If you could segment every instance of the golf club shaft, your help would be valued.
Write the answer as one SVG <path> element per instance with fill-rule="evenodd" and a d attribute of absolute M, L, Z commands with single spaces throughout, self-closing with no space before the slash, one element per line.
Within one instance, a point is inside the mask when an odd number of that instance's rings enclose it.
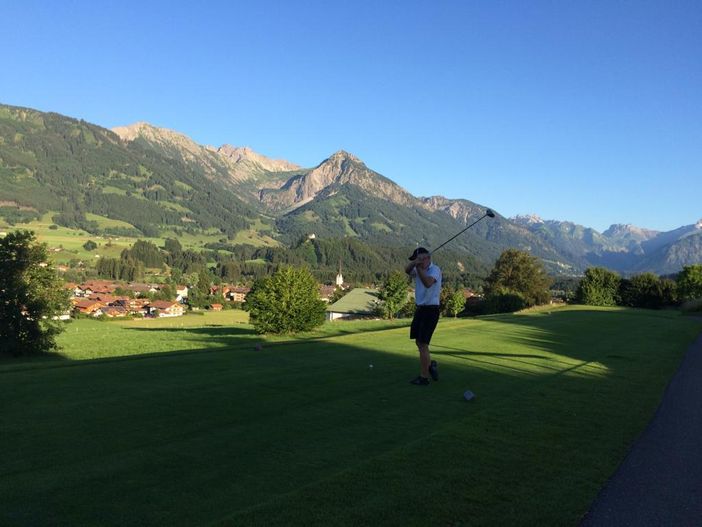
<path fill-rule="evenodd" d="M 440 245 L 435 249 L 432 252 L 432 254 L 439 250 L 442 247 L 447 244 L 454 239 L 476 224 L 489 215 L 490 214 L 486 213 L 484 215 L 474 222 Z"/>

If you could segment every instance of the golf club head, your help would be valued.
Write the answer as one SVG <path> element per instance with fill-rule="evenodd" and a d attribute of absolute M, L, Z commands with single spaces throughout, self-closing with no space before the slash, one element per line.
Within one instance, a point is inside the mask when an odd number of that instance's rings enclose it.
<path fill-rule="evenodd" d="M 489 218 L 493 218 L 495 217 L 495 213 L 490 209 L 486 209 L 486 213 L 485 211 L 486 216 L 491 217 Z"/>

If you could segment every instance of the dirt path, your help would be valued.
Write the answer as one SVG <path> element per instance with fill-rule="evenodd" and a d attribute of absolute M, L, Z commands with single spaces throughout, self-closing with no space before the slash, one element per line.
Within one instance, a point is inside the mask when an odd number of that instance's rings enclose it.
<path fill-rule="evenodd" d="M 602 489 L 581 523 L 581 527 L 615 526 L 619 527 L 672 526 L 681 527 L 702 525 L 702 335 L 700 335 L 687 351 L 679 369 L 670 382 L 654 417 L 612 477 Z"/>

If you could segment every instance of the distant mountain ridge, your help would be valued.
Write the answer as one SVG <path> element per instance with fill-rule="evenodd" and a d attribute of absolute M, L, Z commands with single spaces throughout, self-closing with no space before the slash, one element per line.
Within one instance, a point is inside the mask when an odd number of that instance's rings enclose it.
<path fill-rule="evenodd" d="M 288 161 L 272 159 L 243 146 L 202 146 L 184 134 L 142 122 L 110 130 L 57 114 L 0 105 L 0 215 L 15 221 L 51 210 L 63 225 L 91 230 L 97 228 L 85 219 L 88 212 L 132 224 L 134 231 L 152 235 L 161 232 L 210 232 L 215 228 L 230 240 L 242 229 L 256 229 L 284 244 L 294 245 L 311 234 L 328 238 L 352 237 L 376 247 L 435 247 L 484 213 L 485 206 L 463 199 L 450 199 L 442 196 L 418 197 L 370 168 L 356 156 L 341 149 L 310 169 Z M 605 265 L 625 273 L 648 270 L 661 273 L 676 272 L 681 266 L 702 261 L 702 222 L 663 233 L 628 225 L 613 225 L 603 233 L 568 221 L 544 220 L 534 214 L 509 219 L 497 214 L 496 219 L 483 221 L 450 244 L 442 254 L 461 268 L 460 253 L 486 266 L 508 247 L 526 250 L 541 258 L 553 273 L 577 274 L 590 265 Z"/>
<path fill-rule="evenodd" d="M 563 249 L 583 258 L 589 265 L 602 265 L 624 273 L 633 273 L 650 271 L 662 274 L 669 274 L 677 272 L 685 265 L 702 262 L 702 218 L 695 224 L 664 232 L 647 229 L 628 224 L 613 224 L 601 234 L 595 230 L 564 221 L 544 220 L 535 215 L 520 215 L 511 219 L 526 227 L 532 232 L 559 245 Z"/>

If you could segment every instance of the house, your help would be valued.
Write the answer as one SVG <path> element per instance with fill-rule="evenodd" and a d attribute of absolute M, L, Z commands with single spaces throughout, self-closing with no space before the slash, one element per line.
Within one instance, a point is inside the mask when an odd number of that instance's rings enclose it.
<path fill-rule="evenodd" d="M 320 299 L 328 303 L 336 290 L 336 286 L 332 285 L 319 285 L 319 291 Z"/>
<path fill-rule="evenodd" d="M 110 318 L 123 317 L 127 316 L 128 312 L 126 308 L 121 306 L 109 306 L 102 308 L 102 314 Z"/>
<path fill-rule="evenodd" d="M 88 281 L 80 286 L 83 291 L 83 296 L 87 296 L 92 293 L 112 294 L 116 290 L 118 286 L 115 282 L 100 280 L 95 280 L 91 281 Z"/>
<path fill-rule="evenodd" d="M 246 298 L 246 295 L 250 292 L 251 288 L 242 286 L 234 286 L 228 288 L 228 291 L 225 296 L 228 300 L 235 302 L 244 302 Z"/>
<path fill-rule="evenodd" d="M 115 301 L 114 306 L 121 307 L 125 308 L 129 314 L 136 314 L 144 316 L 148 315 L 148 306 L 150 300 L 144 299 L 121 298 Z"/>
<path fill-rule="evenodd" d="M 78 285 L 78 284 L 71 282 L 67 282 L 63 284 L 62 288 L 65 290 L 69 291 L 72 297 L 77 297 L 82 296 L 82 290 Z"/>
<path fill-rule="evenodd" d="M 89 315 L 95 316 L 99 316 L 102 312 L 102 308 L 106 307 L 104 303 L 98 301 L 86 299 L 81 299 L 73 302 L 74 310 L 79 313 Z"/>
<path fill-rule="evenodd" d="M 186 301 L 188 297 L 189 288 L 185 285 L 176 285 L 175 289 L 176 299 L 177 301 L 182 303 Z"/>
<path fill-rule="evenodd" d="M 86 298 L 91 294 L 93 293 L 92 289 L 90 289 L 87 285 L 83 284 L 77 286 L 76 294 L 75 292 L 75 297 L 82 298 Z"/>
<path fill-rule="evenodd" d="M 223 305 L 218 303 L 214 303 L 210 305 L 210 309 L 213 311 L 220 311 L 223 309 Z"/>
<path fill-rule="evenodd" d="M 98 293 L 91 293 L 87 298 L 91 300 L 101 301 L 107 305 L 111 305 L 120 300 L 126 299 L 126 297 L 116 296 L 110 294 Z"/>
<path fill-rule="evenodd" d="M 182 316 L 184 313 L 184 306 L 175 301 L 155 301 L 148 304 L 149 315 L 156 315 L 160 317 L 167 317 Z"/>
<path fill-rule="evenodd" d="M 140 283 L 131 283 L 127 285 L 126 284 L 125 289 L 132 292 L 138 296 L 145 296 L 146 294 L 158 292 L 158 287 L 155 285 Z"/>
<path fill-rule="evenodd" d="M 339 319 L 350 319 L 372 317 L 374 316 L 378 305 L 378 291 L 373 289 L 363 288 L 354 288 L 338 301 L 330 305 L 326 309 L 326 320 L 331 321 Z"/>

